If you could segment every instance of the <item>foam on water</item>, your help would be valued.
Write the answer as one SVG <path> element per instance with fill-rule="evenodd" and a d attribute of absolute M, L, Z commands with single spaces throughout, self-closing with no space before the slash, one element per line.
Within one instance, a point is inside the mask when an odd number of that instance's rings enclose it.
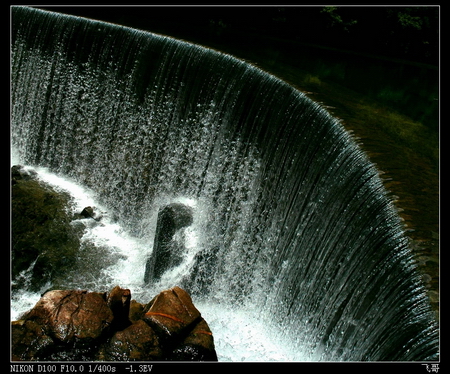
<path fill-rule="evenodd" d="M 102 271 L 95 278 L 87 272 L 71 280 L 73 286 L 104 289 L 119 285 L 130 288 L 135 298 L 146 302 L 163 289 L 183 284 L 195 300 L 212 306 L 223 338 L 219 345 L 236 337 L 221 324 L 220 310 L 246 311 L 240 321 L 266 321 L 268 340 L 280 339 L 292 360 L 299 351 L 320 360 L 414 360 L 438 357 L 438 329 L 404 231 L 404 227 L 376 169 L 340 121 L 295 88 L 256 67 L 225 54 L 182 41 L 129 28 L 23 7 L 12 8 L 11 141 L 17 151 L 13 158 L 63 177 L 62 186 L 73 192 L 76 210 L 91 204 L 106 212 L 98 224 L 92 220 L 82 220 L 86 227 L 84 251 L 93 243 L 101 249 L 90 265 Z M 157 283 L 143 286 L 144 264 L 152 249 L 159 207 L 177 201 L 194 206 L 194 224 L 176 234 L 175 239 L 184 242 L 183 261 L 165 273 Z M 257 348 L 261 329 L 250 322 L 251 329 L 238 328 Z M 254 359 L 237 350 L 222 357 Z M 283 349 L 273 354 L 266 357 L 284 357 Z M 50 183 L 56 183 L 51 175 L 46 176 Z M 80 185 L 64 184 L 74 180 Z"/>
<path fill-rule="evenodd" d="M 142 238 L 138 238 L 125 230 L 110 212 L 108 207 L 100 203 L 97 193 L 90 189 L 81 185 L 69 177 L 55 174 L 44 167 L 33 167 L 25 165 L 23 170 L 35 172 L 37 180 L 42 182 L 58 192 L 70 194 L 71 200 L 68 214 L 80 213 L 86 206 L 93 206 L 103 215 L 99 223 L 89 218 L 76 219 L 76 222 L 82 222 L 85 228 L 81 241 L 91 243 L 97 247 L 107 247 L 109 254 L 118 258 L 117 264 L 105 270 L 106 274 L 121 286 L 141 290 L 144 274 L 145 261 L 152 251 L 154 230 L 156 223 L 158 208 L 149 215 L 150 227 L 149 234 Z M 195 207 L 195 200 L 182 197 L 170 199 L 166 197 L 159 200 L 157 205 L 164 205 L 170 201 L 183 203 Z M 197 235 L 191 227 L 186 233 L 186 245 L 191 248 L 197 244 Z M 98 287 L 108 287 L 112 285 L 99 279 Z M 19 164 L 21 159 L 15 158 L 11 164 Z M 30 296 L 26 291 L 24 295 Z M 15 311 L 14 316 L 18 316 Z"/>
<path fill-rule="evenodd" d="M 240 306 L 233 308 L 225 307 L 222 305 L 200 302 L 196 304 L 213 332 L 219 361 L 223 361 L 227 362 L 234 361 L 252 362 L 269 361 L 313 361 L 306 351 L 302 351 L 298 346 L 293 346 L 289 340 L 282 339 L 275 333 L 276 327 L 270 325 L 270 321 L 261 317 L 261 311 L 257 311 Z"/>
<path fill-rule="evenodd" d="M 20 289 L 11 295 L 11 308 L 10 317 L 11 321 L 19 320 L 22 315 L 26 312 L 33 308 L 34 306 L 39 300 L 42 294 L 38 292 L 31 292 L 24 289 Z M 48 288 L 49 284 L 42 288 Z"/>
<path fill-rule="evenodd" d="M 76 221 L 83 224 L 85 228 L 81 240 L 81 244 L 88 242 L 97 247 L 106 247 L 109 255 L 118 259 L 113 267 L 104 269 L 105 278 L 95 280 L 95 288 L 105 291 L 104 287 L 111 288 L 110 278 L 126 287 L 141 286 L 143 275 L 142 264 L 152 247 L 128 233 L 108 214 L 108 208 L 99 203 L 96 194 L 91 190 L 80 185 L 71 179 L 54 174 L 46 168 L 24 166 L 25 170 L 34 170 L 38 180 L 52 187 L 55 191 L 67 193 L 71 196 L 71 201 L 69 214 L 80 213 L 86 206 L 95 206 L 97 210 L 104 213 L 99 224 L 90 218 L 80 219 Z M 24 299 L 29 298 L 29 292 L 25 292 L 18 298 L 14 298 L 12 306 L 14 319 L 24 309 L 23 305 L 30 306 Z M 74 284 L 73 286 L 79 288 L 87 287 L 82 284 Z"/>
<path fill-rule="evenodd" d="M 11 166 L 21 164 L 21 161 L 19 153 L 16 149 L 16 148 L 12 146 L 11 148 L 10 157 L 10 162 Z"/>
<path fill-rule="evenodd" d="M 106 214 L 101 220 L 101 224 L 95 224 L 92 219 L 81 219 L 86 228 L 82 240 L 91 242 L 100 247 L 107 247 L 110 254 L 119 258 L 113 265 L 104 269 L 104 279 L 97 279 L 95 287 L 86 287 L 91 291 L 107 291 L 116 284 L 131 290 L 133 299 L 146 304 L 155 294 L 168 287 L 172 286 L 189 274 L 200 238 L 197 224 L 201 219 L 199 204 L 196 199 L 185 197 L 164 197 L 157 203 L 163 205 L 170 202 L 178 202 L 196 208 L 193 223 L 186 231 L 183 237 L 186 250 L 184 261 L 178 266 L 166 272 L 158 283 L 148 286 L 143 284 L 145 261 L 152 248 L 149 243 L 132 236 Z M 293 361 L 306 359 L 294 350 L 289 350 L 289 343 L 270 334 L 268 323 L 256 318 L 254 312 L 242 306 L 232 309 L 225 305 L 198 300 L 193 296 L 193 300 L 214 333 L 217 354 L 220 361 Z M 80 185 L 69 178 L 54 174 L 46 168 L 25 166 L 25 170 L 37 171 L 37 178 L 57 191 L 69 193 L 72 199 L 72 213 L 78 213 L 86 206 L 93 205 L 107 214 L 108 208 L 98 203 L 96 195 L 93 191 Z M 11 321 L 18 320 L 23 313 L 31 309 L 41 297 L 41 293 L 52 286 L 50 282 L 44 286 L 40 292 L 30 292 L 24 289 L 14 292 L 11 302 Z M 83 288 L 82 283 L 72 285 L 76 288 Z"/>

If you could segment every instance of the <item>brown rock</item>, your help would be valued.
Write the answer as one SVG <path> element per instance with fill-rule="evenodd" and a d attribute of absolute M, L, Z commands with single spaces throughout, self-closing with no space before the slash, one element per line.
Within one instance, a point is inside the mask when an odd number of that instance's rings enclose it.
<path fill-rule="evenodd" d="M 161 360 L 163 356 L 158 337 L 152 329 L 142 320 L 140 320 L 123 330 L 116 332 L 107 345 L 103 346 L 100 350 L 98 359 L 107 361 L 110 360 L 119 361 L 138 360 L 142 361 L 157 360 Z"/>
<path fill-rule="evenodd" d="M 215 349 L 213 335 L 206 321 L 202 318 L 193 329 L 182 343 L 175 348 L 169 358 L 170 360 L 183 361 L 218 361 Z"/>
<path fill-rule="evenodd" d="M 84 291 L 65 291 L 55 290 L 46 293 L 38 302 L 26 318 L 46 327 L 47 333 L 54 338 L 64 343 L 70 343 L 74 342 L 88 344 L 97 339 L 108 329 L 113 320 L 113 312 L 109 309 L 103 294 Z"/>
<path fill-rule="evenodd" d="M 12 337 L 11 346 L 12 344 L 12 361 L 29 361 L 34 360 L 44 355 L 51 350 L 54 345 L 53 341 L 50 336 L 46 335 L 44 328 L 35 322 L 31 321 L 20 320 L 12 322 L 12 327 L 11 331 Z"/>
<path fill-rule="evenodd" d="M 141 319 L 144 315 L 145 305 L 139 303 L 135 300 L 131 300 L 130 304 L 129 319 L 131 322 L 135 322 Z"/>
<path fill-rule="evenodd" d="M 154 300 L 153 304 L 144 316 L 145 321 L 160 334 L 167 337 L 176 337 L 192 326 L 193 323 L 196 323 L 201 316 L 197 308 L 193 305 L 192 300 L 188 293 L 179 287 L 174 287 L 174 288 L 161 292 Z"/>
<path fill-rule="evenodd" d="M 119 286 L 117 286 L 111 290 L 107 297 L 107 304 L 113 313 L 114 317 L 113 323 L 116 330 L 121 330 L 129 326 L 131 323 L 129 319 L 130 306 L 131 296 L 131 291 L 128 289 L 123 289 Z"/>
<path fill-rule="evenodd" d="M 192 302 L 187 292 L 177 287 L 162 292 L 146 305 L 131 301 L 131 291 L 116 286 L 109 294 L 74 290 L 55 290 L 47 292 L 29 312 L 19 321 L 12 322 L 12 360 L 62 361 L 123 360 L 171 360 L 198 361 L 217 360 L 211 331 Z"/>

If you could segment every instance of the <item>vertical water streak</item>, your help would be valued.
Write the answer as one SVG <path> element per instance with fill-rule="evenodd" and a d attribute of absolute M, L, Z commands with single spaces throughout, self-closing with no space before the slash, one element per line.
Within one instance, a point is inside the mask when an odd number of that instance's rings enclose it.
<path fill-rule="evenodd" d="M 341 124 L 316 103 L 284 82 L 246 63 L 225 54 L 174 39 L 115 25 L 28 8 L 14 7 L 12 11 L 12 118 L 11 141 L 26 164 L 48 167 L 54 172 L 69 176 L 94 190 L 129 232 L 150 244 L 153 240 L 149 219 L 161 205 L 182 198 L 196 202 L 197 215 L 193 218 L 198 237 L 194 251 L 202 261 L 188 279 L 180 278 L 194 296 L 222 306 L 243 305 L 314 360 L 412 360 L 437 359 L 438 331 L 411 255 L 401 222 L 375 168 Z"/>

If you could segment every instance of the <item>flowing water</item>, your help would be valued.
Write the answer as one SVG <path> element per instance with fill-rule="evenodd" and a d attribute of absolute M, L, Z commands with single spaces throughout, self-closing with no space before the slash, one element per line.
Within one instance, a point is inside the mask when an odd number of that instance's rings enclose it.
<path fill-rule="evenodd" d="M 104 291 L 118 285 L 131 289 L 134 298 L 145 303 L 163 289 L 178 285 L 187 289 L 213 331 L 219 359 L 255 361 L 425 360 L 438 359 L 438 330 L 405 235 L 403 226 L 375 168 L 342 125 L 319 105 L 279 79 L 229 55 L 178 40 L 120 26 L 28 8 L 12 8 L 11 133 L 14 160 L 36 169 L 40 179 L 73 195 L 73 211 L 80 211 L 85 205 L 95 205 L 106 213 L 100 225 L 90 225 L 87 219 L 83 242 L 95 243 L 107 253 L 94 264 L 102 273 L 94 278 L 89 269 L 68 280 L 66 286 Z M 183 261 L 152 284 L 144 285 L 145 262 L 152 251 L 158 208 L 176 201 L 193 207 L 193 224 L 177 233 L 175 239 L 184 244 Z M 13 319 L 39 298 L 24 288 L 12 296 Z"/>

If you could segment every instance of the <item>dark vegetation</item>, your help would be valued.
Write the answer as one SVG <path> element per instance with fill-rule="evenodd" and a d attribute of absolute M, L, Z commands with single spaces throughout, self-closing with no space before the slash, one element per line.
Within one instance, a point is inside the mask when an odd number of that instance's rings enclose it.
<path fill-rule="evenodd" d="M 302 6 L 280 7 L 148 7 L 50 7 L 46 9 L 105 21 L 149 31 L 164 34 L 191 41 L 231 53 L 257 63 L 272 61 L 272 65 L 277 64 L 279 54 L 293 62 L 296 68 L 305 70 L 321 79 L 325 78 L 343 85 L 404 113 L 413 119 L 436 131 L 438 120 L 439 8 L 435 6 L 409 7 L 308 7 Z"/>
<path fill-rule="evenodd" d="M 150 7 L 49 7 L 48 10 L 88 17 L 146 30 L 184 37 L 207 37 L 211 40 L 229 40 L 230 44 L 242 43 L 242 37 L 252 34 L 281 38 L 287 40 L 296 40 L 331 47 L 425 63 L 438 66 L 438 50 L 439 8 L 435 6 L 409 7 L 369 7 L 358 6 L 336 7 L 308 7 L 304 6 L 280 7 L 273 6 L 263 7 L 188 7 Z M 240 38 L 235 39 L 238 34 Z"/>

